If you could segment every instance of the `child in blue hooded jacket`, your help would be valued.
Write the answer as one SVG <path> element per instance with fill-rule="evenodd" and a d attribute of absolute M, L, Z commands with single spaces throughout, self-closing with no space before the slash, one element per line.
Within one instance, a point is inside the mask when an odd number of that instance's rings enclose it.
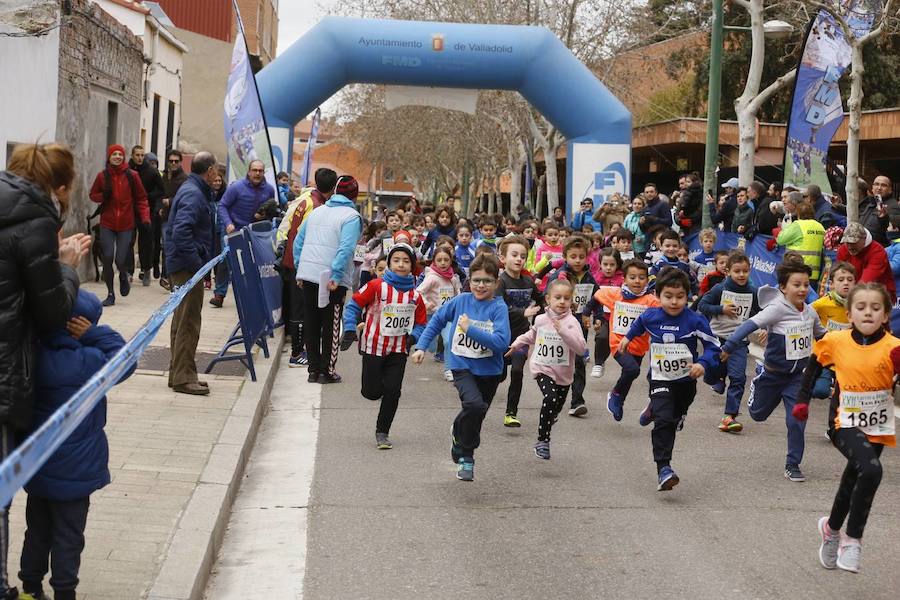
<path fill-rule="evenodd" d="M 452 326 L 452 337 L 449 350 L 445 357 L 446 368 L 450 370 L 463 407 L 453 422 L 451 457 L 457 468 L 457 478 L 463 481 L 474 481 L 474 451 L 480 444 L 480 433 L 482 424 L 501 380 L 504 368 L 504 355 L 510 344 L 510 330 L 508 308 L 501 298 L 494 298 L 499 276 L 499 260 L 492 254 L 481 253 L 473 261 L 470 268 L 471 293 L 463 293 L 446 302 L 432 317 L 418 341 L 412 359 L 415 364 L 421 364 L 431 342 L 449 322 Z"/>
<path fill-rule="evenodd" d="M 110 483 L 108 442 L 104 432 L 107 399 L 103 398 L 24 487 L 27 493 L 26 525 L 19 577 L 23 583 L 24 593 L 43 599 L 42 582 L 48 571 L 48 558 L 52 572 L 49 582 L 56 600 L 75 600 L 90 494 Z M 126 344 L 121 335 L 108 326 L 97 324 L 102 312 L 100 300 L 89 292 L 79 290 L 67 327 L 41 337 L 35 368 L 35 400 L 33 428 L 37 429 L 62 406 Z M 133 366 L 121 379 L 128 378 L 134 370 Z"/>

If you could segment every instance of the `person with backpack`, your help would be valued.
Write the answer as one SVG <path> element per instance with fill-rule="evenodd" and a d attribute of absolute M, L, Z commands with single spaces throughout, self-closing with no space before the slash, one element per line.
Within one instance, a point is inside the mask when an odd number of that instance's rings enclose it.
<path fill-rule="evenodd" d="M 117 143 L 108 147 L 106 166 L 96 177 L 90 191 L 89 198 L 99 205 L 100 223 L 99 240 L 102 252 L 103 278 L 108 290 L 107 298 L 103 302 L 103 306 L 111 306 L 115 304 L 115 295 L 113 285 L 113 261 L 118 269 L 120 284 L 120 294 L 124 297 L 130 293 L 130 283 L 127 268 L 127 257 L 129 252 L 133 252 L 133 233 L 136 227 L 136 216 L 144 226 L 150 225 L 150 218 L 147 195 L 138 173 L 130 169 L 125 161 L 125 148 Z"/>

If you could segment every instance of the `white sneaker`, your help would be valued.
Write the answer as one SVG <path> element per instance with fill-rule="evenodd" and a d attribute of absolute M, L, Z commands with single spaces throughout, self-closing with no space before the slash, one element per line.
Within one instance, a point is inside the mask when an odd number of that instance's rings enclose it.
<path fill-rule="evenodd" d="M 840 532 L 833 532 L 827 529 L 828 517 L 821 517 L 818 522 L 818 528 L 822 541 L 819 551 L 820 562 L 825 569 L 835 569 L 840 542 Z"/>
<path fill-rule="evenodd" d="M 855 573 L 858 573 L 860 568 L 861 548 L 861 544 L 859 540 L 845 537 L 838 549 L 837 555 L 836 566 L 843 570 Z"/>
<path fill-rule="evenodd" d="M 598 364 L 592 368 L 591 377 L 596 378 L 601 378 L 604 373 L 604 365 Z"/>
<path fill-rule="evenodd" d="M 445 370 L 444 373 L 444 377 L 447 382 L 453 382 L 454 378 L 451 370 Z"/>

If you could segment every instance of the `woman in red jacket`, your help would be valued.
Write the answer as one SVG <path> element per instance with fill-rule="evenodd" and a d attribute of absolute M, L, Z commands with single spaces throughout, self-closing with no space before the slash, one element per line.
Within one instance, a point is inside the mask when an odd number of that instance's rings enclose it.
<path fill-rule="evenodd" d="M 884 285 L 893 301 L 896 301 L 896 287 L 889 259 L 885 250 L 879 243 L 873 241 L 873 235 L 861 223 L 851 223 L 845 228 L 837 254 L 837 260 L 848 262 L 855 267 L 857 275 L 857 283 L 877 282 Z"/>
<path fill-rule="evenodd" d="M 120 292 L 122 296 L 127 296 L 130 291 L 129 274 L 126 270 L 126 258 L 129 252 L 133 252 L 133 236 L 138 220 L 144 224 L 149 224 L 150 220 L 147 196 L 138 174 L 130 169 L 125 161 L 125 147 L 115 144 L 108 148 L 106 168 L 97 175 L 90 191 L 90 199 L 100 205 L 100 229 L 99 240 L 101 247 L 104 280 L 108 289 L 108 296 L 103 302 L 103 306 L 110 306 L 115 304 L 115 295 L 113 289 L 113 264 L 114 260 L 119 272 Z"/>

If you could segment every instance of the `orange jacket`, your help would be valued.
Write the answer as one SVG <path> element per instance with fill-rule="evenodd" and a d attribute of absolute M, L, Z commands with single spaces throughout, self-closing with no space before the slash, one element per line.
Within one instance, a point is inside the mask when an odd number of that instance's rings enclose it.
<path fill-rule="evenodd" d="M 615 304 L 620 302 L 642 306 L 646 308 L 661 306 L 658 299 L 654 294 L 649 293 L 632 300 L 625 300 L 619 287 L 600 287 L 594 295 L 595 301 L 602 305 L 611 315 L 609 340 L 611 349 L 614 355 L 625 333 L 616 333 L 616 321 Z M 649 335 L 645 334 L 630 341 L 627 351 L 634 356 L 642 356 L 649 351 Z M 626 324 L 622 323 L 619 328 L 627 332 L 633 320 Z"/>

